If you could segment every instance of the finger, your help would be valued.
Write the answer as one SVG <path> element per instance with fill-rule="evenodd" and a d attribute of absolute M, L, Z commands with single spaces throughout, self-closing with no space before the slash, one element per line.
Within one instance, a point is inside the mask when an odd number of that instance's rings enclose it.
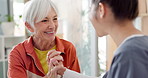
<path fill-rule="evenodd" d="M 51 51 L 53 52 L 49 52 L 47 55 L 47 58 L 46 58 L 49 63 L 50 59 L 57 55 L 61 54 L 55 51 Z"/>
<path fill-rule="evenodd" d="M 59 53 L 61 55 L 65 54 L 62 52 L 56 52 L 52 53 L 49 57 L 47 55 L 47 61 L 50 62 L 50 59 L 56 56 L 59 56 Z M 60 58 L 55 58 L 59 61 L 64 61 L 62 56 L 58 57 Z"/>
<path fill-rule="evenodd" d="M 63 57 L 60 55 L 56 56 L 52 58 L 55 59 L 58 61 L 64 61 Z"/>
<path fill-rule="evenodd" d="M 57 74 L 62 75 L 63 75 L 66 70 L 65 66 L 64 68 L 63 65 L 58 64 L 60 65 L 54 67 L 52 71 L 56 71 Z"/>
<path fill-rule="evenodd" d="M 54 67 L 55 66 L 58 66 L 59 65 L 58 61 L 57 61 L 53 62 Z"/>
<path fill-rule="evenodd" d="M 46 54 L 49 55 L 57 50 L 51 50 Z"/>
<path fill-rule="evenodd" d="M 50 63 L 51 63 L 55 66 L 59 65 L 58 61 L 56 59 L 52 58 L 50 61 Z"/>
<path fill-rule="evenodd" d="M 47 78 L 57 78 L 54 76 L 54 72 L 50 72 L 49 77 Z"/>
<path fill-rule="evenodd" d="M 58 61 L 56 59 L 52 58 L 51 58 L 48 63 L 50 65 L 48 66 L 53 65 L 54 66 L 53 62 Z"/>
<path fill-rule="evenodd" d="M 65 66 L 62 64 L 64 63 L 60 61 L 59 64 L 61 66 Z"/>
<path fill-rule="evenodd" d="M 53 68 L 54 66 L 52 63 L 48 62 L 48 68 L 50 72 Z"/>
<path fill-rule="evenodd" d="M 53 57 L 61 54 L 61 52 L 57 51 L 53 51 L 55 52 L 50 53 L 46 56 L 48 56 L 48 59 L 54 58 Z"/>
<path fill-rule="evenodd" d="M 49 78 L 57 78 L 57 70 L 54 69 L 56 68 L 53 68 L 50 73 L 50 74 Z"/>

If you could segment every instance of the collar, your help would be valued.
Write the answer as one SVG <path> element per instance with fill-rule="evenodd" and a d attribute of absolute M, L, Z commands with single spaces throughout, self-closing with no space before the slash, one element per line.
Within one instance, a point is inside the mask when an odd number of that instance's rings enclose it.
<path fill-rule="evenodd" d="M 64 51 L 65 47 L 64 49 L 64 44 L 61 42 L 64 41 L 56 36 L 55 38 L 56 40 L 56 50 L 61 52 L 65 52 Z"/>
<path fill-rule="evenodd" d="M 26 50 L 26 52 L 30 54 L 34 53 L 33 39 L 32 35 L 31 37 L 29 37 L 24 46 L 25 46 Z M 56 42 L 56 50 L 62 52 L 64 52 L 64 45 L 62 41 L 64 41 L 56 36 L 55 38 Z"/>
<path fill-rule="evenodd" d="M 45 75 L 45 74 L 41 65 L 38 58 L 34 49 L 33 42 L 33 38 L 31 35 L 28 39 L 28 41 L 27 39 L 24 45 L 27 55 L 31 56 L 33 59 L 35 63 L 35 64 L 40 71 Z M 57 37 L 55 37 L 56 43 L 56 49 L 57 51 L 64 52 L 64 48 L 63 40 Z M 65 54 L 66 53 L 64 53 L 64 54 Z"/>

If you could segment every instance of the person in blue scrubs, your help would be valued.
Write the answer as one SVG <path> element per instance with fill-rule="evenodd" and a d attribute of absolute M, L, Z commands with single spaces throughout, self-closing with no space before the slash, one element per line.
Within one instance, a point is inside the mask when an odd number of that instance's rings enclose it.
<path fill-rule="evenodd" d="M 148 78 L 148 36 L 146 36 L 140 31 L 136 29 L 133 23 L 133 21 L 138 15 L 138 0 L 92 0 L 92 3 L 90 15 L 90 19 L 95 29 L 98 36 L 99 37 L 110 35 L 113 39 L 117 45 L 118 47 L 114 55 L 114 57 L 111 66 L 109 70 L 104 76 L 103 78 Z M 98 78 L 96 77 L 85 76 L 81 74 L 80 74 L 63 67 L 62 63 L 63 62 L 58 59 L 54 58 L 54 55 L 49 55 L 51 60 L 50 61 L 50 65 L 56 66 L 51 70 L 50 74 L 51 76 L 56 75 L 58 74 L 63 76 L 63 78 Z M 54 54 L 57 55 L 59 54 Z"/>

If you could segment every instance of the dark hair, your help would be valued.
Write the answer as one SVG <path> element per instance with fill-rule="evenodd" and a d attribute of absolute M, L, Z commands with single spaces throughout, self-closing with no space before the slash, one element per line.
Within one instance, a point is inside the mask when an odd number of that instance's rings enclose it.
<path fill-rule="evenodd" d="M 123 20 L 128 19 L 129 20 L 133 20 L 137 17 L 139 13 L 138 6 L 138 0 L 92 0 L 92 3 L 96 5 L 97 7 L 100 2 L 102 3 L 106 3 L 105 4 L 109 5 L 109 6 L 114 14 L 115 18 L 119 20 Z"/>

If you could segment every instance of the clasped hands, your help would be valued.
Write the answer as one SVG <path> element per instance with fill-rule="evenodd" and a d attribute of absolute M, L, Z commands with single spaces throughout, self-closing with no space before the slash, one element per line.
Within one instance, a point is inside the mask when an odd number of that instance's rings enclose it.
<path fill-rule="evenodd" d="M 57 50 L 53 50 L 49 52 L 48 52 L 47 56 L 48 68 L 49 70 L 46 76 L 46 77 L 43 78 L 59 78 L 63 75 L 66 70 L 66 69 L 63 65 L 63 61 L 64 61 L 62 56 L 60 55 L 64 53 L 63 52 L 55 51 Z"/>

